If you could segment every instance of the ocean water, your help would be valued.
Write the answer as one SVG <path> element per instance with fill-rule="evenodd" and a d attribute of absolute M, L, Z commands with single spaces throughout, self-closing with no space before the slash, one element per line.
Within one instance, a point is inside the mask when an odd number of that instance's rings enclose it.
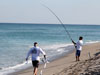
<path fill-rule="evenodd" d="M 38 42 L 39 46 L 47 53 L 48 59 L 49 60 L 55 59 L 58 56 L 60 56 L 70 51 L 74 48 L 69 37 L 65 31 L 62 25 L 58 24 L 25 24 L 7 23 L 0 23 L 0 75 L 5 75 L 11 72 L 14 72 L 27 67 L 32 65 L 30 63 L 26 65 L 25 62 L 26 55 L 28 51 L 33 45 L 34 42 Z M 100 26 L 98 25 L 77 25 L 65 24 L 66 28 L 69 32 L 71 36 L 74 41 L 78 41 L 79 36 L 83 36 L 84 38 L 84 44 L 88 43 L 99 42 L 100 40 Z"/>

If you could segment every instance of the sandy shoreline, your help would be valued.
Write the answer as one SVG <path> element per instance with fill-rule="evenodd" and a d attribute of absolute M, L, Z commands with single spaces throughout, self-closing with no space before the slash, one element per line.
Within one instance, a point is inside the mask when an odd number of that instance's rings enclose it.
<path fill-rule="evenodd" d="M 84 67 L 81 71 L 77 70 L 78 68 L 82 69 L 79 67 L 85 65 L 82 63 L 87 63 L 88 65 L 87 61 L 90 60 L 88 53 L 90 53 L 91 59 L 92 59 L 96 56 L 93 54 L 99 53 L 100 51 L 100 43 L 93 43 L 95 44 L 90 44 L 83 46 L 83 48 L 80 59 L 82 60 L 78 62 L 75 61 L 75 50 L 71 53 L 59 58 L 60 59 L 57 59 L 53 61 L 48 64 L 47 65 L 46 69 L 43 70 L 43 75 L 80 75 L 80 73 L 83 73 L 85 69 Z M 26 69 L 19 72 L 17 72 L 9 75 L 33 75 L 33 68 L 32 67 L 27 69 Z M 40 65 L 39 69 L 38 70 L 38 75 L 40 75 L 40 72 L 44 65 Z M 76 74 L 73 74 L 74 71 Z M 86 67 L 89 65 L 85 66 Z M 91 75 L 90 73 L 89 75 Z M 91 61 L 92 63 L 92 60 Z M 79 65 L 80 64 L 82 65 Z"/>

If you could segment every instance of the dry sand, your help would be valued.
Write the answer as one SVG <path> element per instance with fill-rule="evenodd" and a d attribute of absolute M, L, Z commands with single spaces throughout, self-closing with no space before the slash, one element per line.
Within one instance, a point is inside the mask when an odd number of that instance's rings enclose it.
<path fill-rule="evenodd" d="M 78 62 L 75 61 L 75 50 L 71 53 L 64 56 L 51 62 L 48 64 L 47 65 L 46 69 L 43 70 L 43 75 L 100 75 L 100 54 L 99 56 L 100 52 L 100 43 L 93 43 L 95 44 L 90 44 L 83 46 L 83 49 L 81 53 L 80 61 Z M 29 68 L 25 70 L 11 74 L 9 75 L 33 75 L 33 68 L 31 68 L 33 67 Z M 40 75 L 40 72 L 44 65 L 40 65 L 39 69 L 38 70 L 38 75 Z M 91 57 L 90 59 L 89 54 L 89 52 Z"/>

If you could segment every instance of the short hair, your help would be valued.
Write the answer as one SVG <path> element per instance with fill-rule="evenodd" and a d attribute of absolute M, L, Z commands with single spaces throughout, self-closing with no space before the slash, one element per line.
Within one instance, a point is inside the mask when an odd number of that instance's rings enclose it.
<path fill-rule="evenodd" d="M 38 42 L 34 42 L 34 45 L 38 44 L 36 43 Z"/>
<path fill-rule="evenodd" d="M 82 40 L 84 38 L 81 36 L 80 35 L 79 40 Z"/>

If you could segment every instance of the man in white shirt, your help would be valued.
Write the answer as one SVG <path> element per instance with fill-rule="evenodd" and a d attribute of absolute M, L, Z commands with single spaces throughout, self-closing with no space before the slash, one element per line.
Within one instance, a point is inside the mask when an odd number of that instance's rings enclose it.
<path fill-rule="evenodd" d="M 26 60 L 27 61 L 29 56 L 31 55 L 32 60 L 32 64 L 34 68 L 33 74 L 36 75 L 37 75 L 37 70 L 39 65 L 40 57 L 39 58 L 40 53 L 43 54 L 45 59 L 46 59 L 46 53 L 39 47 L 37 47 L 37 42 L 34 42 L 34 47 L 30 49 L 27 55 Z"/>
<path fill-rule="evenodd" d="M 76 44 L 73 40 L 72 42 L 74 43 L 76 50 L 76 61 L 80 61 L 80 59 L 79 58 L 82 50 L 83 40 L 83 36 L 82 38 L 80 35 L 79 40 Z"/>

